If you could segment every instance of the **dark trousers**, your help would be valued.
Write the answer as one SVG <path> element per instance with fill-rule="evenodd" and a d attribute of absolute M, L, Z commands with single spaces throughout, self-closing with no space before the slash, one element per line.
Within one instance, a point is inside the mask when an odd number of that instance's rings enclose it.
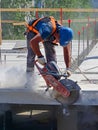
<path fill-rule="evenodd" d="M 30 46 L 30 40 L 36 35 L 32 32 L 29 32 L 27 35 L 27 51 L 28 49 L 27 56 L 27 68 L 30 67 L 28 68 L 33 68 L 34 67 L 34 63 L 35 57 L 36 56 Z M 55 47 L 52 43 L 51 45 L 51 41 L 45 41 L 43 44 L 45 52 L 47 62 L 53 61 L 57 62 L 56 56 Z"/>

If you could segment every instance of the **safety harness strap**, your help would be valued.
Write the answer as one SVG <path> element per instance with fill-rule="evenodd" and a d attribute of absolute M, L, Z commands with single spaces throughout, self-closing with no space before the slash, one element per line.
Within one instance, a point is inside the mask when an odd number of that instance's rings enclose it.
<path fill-rule="evenodd" d="M 54 21 L 56 21 L 54 17 L 50 16 L 50 19 L 52 23 L 53 30 L 52 31 L 52 35 L 56 30 L 56 22 Z"/>
<path fill-rule="evenodd" d="M 26 27 L 27 25 L 28 32 L 31 31 L 32 31 L 37 34 L 40 32 L 35 28 L 35 27 L 37 23 L 43 19 L 45 18 L 40 18 L 36 20 L 35 20 L 33 24 L 31 25 L 27 24 Z M 50 17 L 50 22 L 52 23 L 53 31 L 52 29 L 52 33 L 51 36 L 56 30 L 56 25 L 54 17 L 50 16 L 49 19 Z"/>
<path fill-rule="evenodd" d="M 28 33 L 30 31 L 32 31 L 37 34 L 40 32 L 36 29 L 35 30 L 35 25 L 43 18 L 38 18 L 40 19 L 36 19 L 32 25 L 26 24 Z"/>

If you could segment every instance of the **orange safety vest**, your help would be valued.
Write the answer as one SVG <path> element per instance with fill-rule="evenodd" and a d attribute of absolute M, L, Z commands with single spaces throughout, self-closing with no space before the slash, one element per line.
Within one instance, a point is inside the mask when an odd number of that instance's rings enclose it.
<path fill-rule="evenodd" d="M 29 31 L 33 31 L 34 33 L 38 34 L 39 32 L 35 27 L 37 23 L 43 19 L 45 18 L 40 18 L 36 20 L 35 20 L 33 24 L 32 25 L 26 24 L 28 33 Z M 50 22 L 52 23 L 53 31 L 52 29 L 52 33 L 51 36 L 56 30 L 56 25 L 55 21 L 56 21 L 54 17 L 52 16 L 48 17 L 50 18 Z"/>

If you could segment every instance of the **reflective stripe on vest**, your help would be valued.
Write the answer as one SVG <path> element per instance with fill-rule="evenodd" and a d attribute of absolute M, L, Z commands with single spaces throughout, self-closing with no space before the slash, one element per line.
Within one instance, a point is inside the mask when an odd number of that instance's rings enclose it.
<path fill-rule="evenodd" d="M 55 21 L 57 21 L 53 18 L 55 17 L 50 16 L 50 20 L 52 24 L 53 30 L 52 31 L 52 35 L 56 30 L 56 25 Z"/>

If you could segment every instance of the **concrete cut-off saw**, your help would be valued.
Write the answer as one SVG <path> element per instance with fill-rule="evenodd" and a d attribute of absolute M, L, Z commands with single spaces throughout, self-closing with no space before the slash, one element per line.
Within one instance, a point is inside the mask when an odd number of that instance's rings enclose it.
<path fill-rule="evenodd" d="M 59 102 L 64 105 L 70 105 L 74 103 L 78 100 L 80 91 L 80 88 L 78 84 L 76 84 L 78 83 L 70 79 L 68 79 L 68 75 L 64 73 L 63 75 L 61 71 L 55 62 L 53 61 L 50 62 L 45 64 L 44 67 L 41 67 L 37 60 L 36 59 L 35 64 L 40 73 L 44 79 L 46 83 L 47 87 L 45 90 L 46 91 L 48 91 L 50 87 L 51 89 L 52 87 L 52 97 L 53 97 Z"/>

